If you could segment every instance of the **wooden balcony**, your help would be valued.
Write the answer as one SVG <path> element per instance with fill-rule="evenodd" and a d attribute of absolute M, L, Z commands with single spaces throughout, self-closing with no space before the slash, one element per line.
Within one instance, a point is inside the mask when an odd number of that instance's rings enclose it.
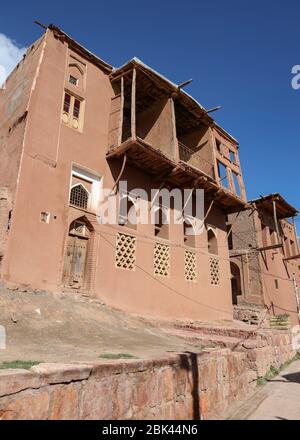
<path fill-rule="evenodd" d="M 220 207 L 225 213 L 235 212 L 246 208 L 246 202 L 218 184 L 213 177 L 200 168 L 201 164 L 206 161 L 202 158 L 193 159 L 195 165 L 190 162 L 187 150 L 186 148 L 181 147 L 182 155 L 182 159 L 176 160 L 168 156 L 158 148 L 156 148 L 139 138 L 130 138 L 117 147 L 111 148 L 107 154 L 107 159 L 115 159 L 124 160 L 124 155 L 126 155 L 126 163 L 131 165 L 143 171 L 149 175 L 153 176 L 154 187 L 158 185 L 158 182 L 165 182 L 166 186 L 190 189 L 195 188 L 204 189 L 206 198 L 214 200 L 216 205 Z M 206 169 L 211 175 L 213 171 L 212 164 L 206 164 Z M 186 154 L 185 158 L 182 154 Z"/>
<path fill-rule="evenodd" d="M 118 159 L 123 161 L 120 174 L 125 166 L 129 165 L 138 168 L 152 177 L 154 187 L 161 185 L 185 189 L 198 188 L 204 188 L 206 198 L 210 198 L 226 212 L 234 212 L 241 209 L 245 206 L 246 202 L 224 187 L 216 180 L 212 136 L 207 132 L 210 128 L 212 121 L 205 111 L 194 103 L 192 109 L 188 97 L 181 93 L 174 95 L 174 85 L 170 86 L 164 79 L 157 79 L 155 74 L 135 62 L 131 62 L 118 72 L 114 72 L 111 79 L 115 94 L 112 100 L 109 130 L 107 160 Z"/>
<path fill-rule="evenodd" d="M 180 160 L 194 167 L 199 170 L 203 171 L 204 173 L 214 179 L 214 166 L 213 162 L 208 160 L 201 151 L 196 151 L 183 144 L 183 143 L 178 141 L 179 157 Z"/>

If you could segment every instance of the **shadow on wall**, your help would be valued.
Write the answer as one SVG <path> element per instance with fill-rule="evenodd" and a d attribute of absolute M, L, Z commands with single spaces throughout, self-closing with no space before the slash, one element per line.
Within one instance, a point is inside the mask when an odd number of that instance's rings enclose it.
<path fill-rule="evenodd" d="M 180 367 L 188 372 L 191 372 L 191 383 L 190 384 L 192 392 L 193 406 L 193 420 L 197 420 L 201 419 L 200 408 L 199 384 L 199 380 L 198 359 L 199 355 L 195 353 L 191 352 L 186 352 L 180 355 Z"/>

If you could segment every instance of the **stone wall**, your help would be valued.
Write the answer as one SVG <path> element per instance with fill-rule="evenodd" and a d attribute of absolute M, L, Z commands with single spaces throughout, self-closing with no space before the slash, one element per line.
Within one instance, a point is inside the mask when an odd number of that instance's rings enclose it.
<path fill-rule="evenodd" d="M 40 364 L 28 370 L 0 370 L 0 419 L 10 420 L 29 419 L 197 419 L 223 419 L 242 401 L 256 389 L 256 378 L 263 376 L 272 366 L 278 366 L 293 358 L 294 352 L 291 343 L 291 333 L 284 331 L 262 333 L 253 340 L 243 336 L 239 347 L 205 349 L 200 353 L 181 353 L 154 359 L 140 360 L 104 361 L 91 363 L 57 364 Z"/>
<path fill-rule="evenodd" d="M 0 419 L 173 419 L 222 418 L 231 404 L 248 395 L 255 387 L 255 375 L 247 369 L 244 353 L 233 353 L 227 349 L 206 351 L 200 354 L 179 354 L 152 360 L 129 360 L 66 365 L 58 364 L 41 364 L 28 370 L 0 370 Z"/>
<path fill-rule="evenodd" d="M 241 304 L 233 306 L 233 316 L 235 320 L 241 321 L 251 325 L 256 325 L 265 326 L 269 324 L 269 316 L 268 312 L 266 308 L 255 305 L 251 306 L 251 304 Z"/>
<path fill-rule="evenodd" d="M 202 325 L 194 324 L 178 328 L 184 328 L 189 331 L 183 335 L 177 334 L 178 336 L 195 343 L 206 345 L 212 344 L 216 346 L 230 349 L 233 352 L 242 352 L 245 356 L 244 360 L 248 369 L 254 372 L 256 379 L 263 377 L 269 371 L 271 366 L 278 367 L 282 365 L 294 357 L 300 345 L 300 326 L 295 326 L 288 330 L 278 330 L 253 326 L 253 330 L 251 325 L 239 327 Z"/>

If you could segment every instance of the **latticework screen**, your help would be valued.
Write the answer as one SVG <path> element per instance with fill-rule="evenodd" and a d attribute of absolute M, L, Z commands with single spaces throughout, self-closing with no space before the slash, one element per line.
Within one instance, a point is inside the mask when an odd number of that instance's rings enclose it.
<path fill-rule="evenodd" d="M 132 236 L 126 234 L 118 233 L 116 239 L 116 246 L 115 263 L 116 267 L 128 270 L 135 270 L 136 254 L 136 237 Z"/>
<path fill-rule="evenodd" d="M 71 189 L 70 196 L 70 204 L 74 205 L 81 208 L 86 209 L 88 208 L 88 202 L 89 194 L 84 187 L 80 184 L 75 186 Z"/>
<path fill-rule="evenodd" d="M 156 242 L 154 246 L 154 273 L 157 275 L 165 277 L 169 276 L 170 270 L 170 246 L 160 243 Z"/>
<path fill-rule="evenodd" d="M 210 276 L 211 284 L 214 285 L 219 285 L 220 283 L 220 275 L 219 262 L 218 258 L 210 257 Z"/>
<path fill-rule="evenodd" d="M 196 281 L 197 279 L 197 263 L 196 256 L 195 252 L 188 251 L 186 250 L 185 252 L 184 259 L 185 279 L 188 281 Z"/>

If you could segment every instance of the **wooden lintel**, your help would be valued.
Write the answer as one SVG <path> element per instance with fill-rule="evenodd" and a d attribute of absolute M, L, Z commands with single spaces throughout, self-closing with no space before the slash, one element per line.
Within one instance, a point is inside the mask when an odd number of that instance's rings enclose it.
<path fill-rule="evenodd" d="M 273 245 L 257 248 L 258 251 L 263 251 L 275 249 L 281 248 L 284 246 L 281 244 L 276 244 L 274 245 Z"/>
<path fill-rule="evenodd" d="M 300 259 L 300 254 L 298 254 L 293 256 L 285 258 L 284 257 L 284 261 L 286 261 L 296 259 Z"/>

